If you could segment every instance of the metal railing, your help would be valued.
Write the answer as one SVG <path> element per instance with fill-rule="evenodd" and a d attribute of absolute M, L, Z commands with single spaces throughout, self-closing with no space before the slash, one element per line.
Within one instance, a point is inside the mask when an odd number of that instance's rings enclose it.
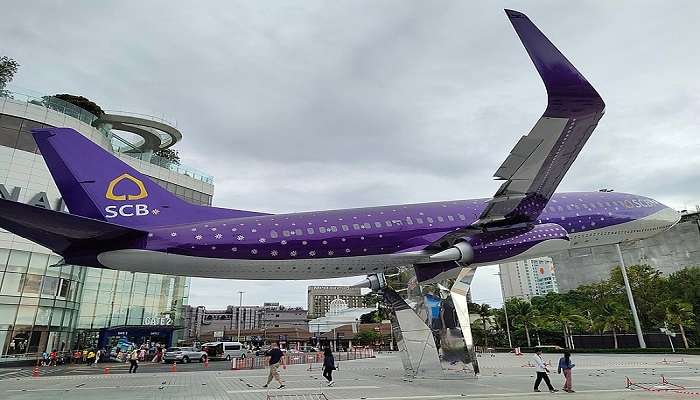
<path fill-rule="evenodd" d="M 296 365 L 307 364 L 311 369 L 315 363 L 322 365 L 324 359 L 323 352 L 314 352 L 310 353 L 298 353 L 286 354 L 284 357 L 284 365 Z M 263 369 L 269 367 L 269 357 L 262 356 L 244 357 L 232 360 L 232 370 L 255 369 Z M 333 352 L 335 362 L 357 360 L 361 359 L 374 358 L 375 354 L 374 349 L 356 349 L 356 350 L 344 352 Z"/>

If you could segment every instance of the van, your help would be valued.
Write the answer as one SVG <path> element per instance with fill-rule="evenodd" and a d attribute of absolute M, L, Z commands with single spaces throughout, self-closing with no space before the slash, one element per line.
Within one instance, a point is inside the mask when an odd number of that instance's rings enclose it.
<path fill-rule="evenodd" d="M 211 359 L 221 359 L 230 360 L 236 358 L 244 358 L 250 353 L 241 342 L 210 342 L 202 344 L 202 351 L 206 352 L 210 360 Z"/>

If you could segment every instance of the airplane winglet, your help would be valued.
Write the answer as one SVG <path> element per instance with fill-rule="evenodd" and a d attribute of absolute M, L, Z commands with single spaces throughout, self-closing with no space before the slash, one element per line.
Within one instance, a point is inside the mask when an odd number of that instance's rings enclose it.
<path fill-rule="evenodd" d="M 549 97 L 548 106 L 544 116 L 571 116 L 571 114 L 588 114 L 604 111 L 605 104 L 598 93 L 586 79 L 533 23 L 526 15 L 517 11 L 506 9 L 505 11 L 508 17 L 544 83 Z"/>

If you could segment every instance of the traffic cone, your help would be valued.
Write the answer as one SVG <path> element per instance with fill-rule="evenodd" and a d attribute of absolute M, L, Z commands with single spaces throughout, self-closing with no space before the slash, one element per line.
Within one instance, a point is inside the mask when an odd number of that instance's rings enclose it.
<path fill-rule="evenodd" d="M 104 374 L 107 375 L 111 372 L 110 371 L 109 367 L 105 367 L 103 371 Z"/>
<path fill-rule="evenodd" d="M 39 369 L 38 367 L 34 367 L 32 373 L 32 377 L 39 377 Z"/>
<path fill-rule="evenodd" d="M 176 362 L 173 362 L 170 372 L 176 372 Z"/>

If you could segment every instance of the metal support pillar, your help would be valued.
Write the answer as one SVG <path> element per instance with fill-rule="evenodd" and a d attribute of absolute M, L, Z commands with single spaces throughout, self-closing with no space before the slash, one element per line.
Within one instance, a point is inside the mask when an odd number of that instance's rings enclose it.
<path fill-rule="evenodd" d="M 436 283 L 419 283 L 414 274 L 410 277 L 405 296 L 401 297 L 392 288 L 386 287 L 382 290 L 384 301 L 392 311 L 392 331 L 400 351 L 406 375 L 413 378 L 423 378 L 462 379 L 475 376 L 480 373 L 474 348 L 467 304 L 467 296 L 475 268 L 461 268 L 456 279 L 446 279 Z"/>
<path fill-rule="evenodd" d="M 629 282 L 624 261 L 619 243 L 616 246 L 616 248 L 620 262 L 621 271 L 628 299 L 634 322 L 635 326 L 636 333 L 638 338 L 640 348 L 644 349 L 646 346 L 637 312 L 637 311 L 633 296 Z"/>

